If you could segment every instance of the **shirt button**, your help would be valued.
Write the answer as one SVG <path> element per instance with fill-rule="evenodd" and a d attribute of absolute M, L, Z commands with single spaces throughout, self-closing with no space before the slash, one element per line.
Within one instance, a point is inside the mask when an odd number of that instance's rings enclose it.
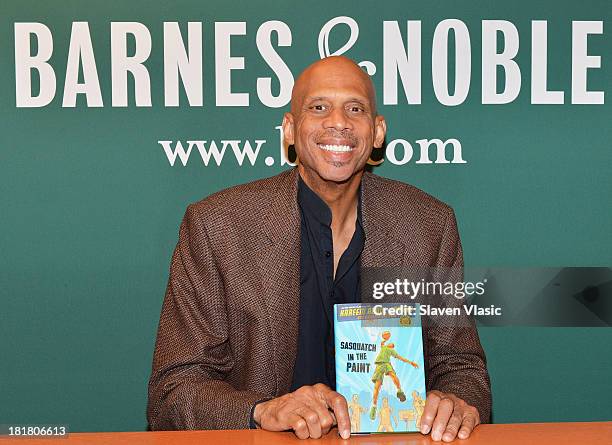
<path fill-rule="evenodd" d="M 326 251 L 325 254 L 325 255 L 328 259 L 332 254 L 330 251 Z"/>

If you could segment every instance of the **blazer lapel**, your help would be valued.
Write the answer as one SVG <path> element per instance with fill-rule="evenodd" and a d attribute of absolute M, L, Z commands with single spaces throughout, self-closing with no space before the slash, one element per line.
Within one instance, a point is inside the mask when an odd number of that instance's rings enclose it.
<path fill-rule="evenodd" d="M 288 391 L 292 382 L 297 346 L 299 319 L 300 265 L 300 235 L 301 219 L 297 199 L 297 169 L 295 168 L 280 175 L 276 190 L 271 190 L 270 203 L 262 223 L 262 230 L 268 241 L 260 253 L 262 282 L 264 291 L 263 300 L 266 306 L 272 339 L 274 361 L 270 364 L 275 368 L 277 394 L 282 394 Z"/>
<path fill-rule="evenodd" d="M 362 216 L 366 237 L 361 259 L 361 267 L 401 267 L 404 263 L 406 247 L 403 243 L 397 240 L 398 236 L 393 234 L 396 223 L 395 216 L 386 204 L 385 191 L 380 185 L 379 181 L 375 175 L 365 172 L 362 181 Z"/>

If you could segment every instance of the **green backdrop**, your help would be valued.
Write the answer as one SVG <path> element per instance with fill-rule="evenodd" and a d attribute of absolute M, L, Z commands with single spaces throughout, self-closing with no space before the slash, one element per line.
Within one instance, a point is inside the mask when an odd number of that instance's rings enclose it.
<path fill-rule="evenodd" d="M 267 2 L 229 1 L 121 2 L 4 0 L 0 5 L 0 186 L 2 191 L 0 265 L 0 423 L 67 423 L 73 431 L 145 430 L 146 389 L 160 308 L 180 222 L 187 204 L 225 187 L 279 173 L 277 126 L 286 108 L 267 108 L 258 101 L 255 86 L 257 76 L 275 76 L 257 51 L 255 33 L 262 22 L 281 19 L 292 30 L 292 46 L 276 49 L 294 75 L 319 56 L 316 39 L 324 23 L 336 16 L 348 15 L 359 23 L 359 39 L 346 54 L 358 61 L 371 60 L 380 70 L 372 78 L 382 99 L 382 21 L 397 20 L 405 38 L 406 20 L 422 20 L 422 105 L 407 104 L 400 85 L 399 105 L 378 105 L 388 122 L 388 141 L 400 138 L 413 142 L 423 138 L 460 139 L 466 164 L 394 165 L 385 160 L 374 172 L 414 184 L 455 207 L 468 266 L 610 266 L 612 262 L 612 140 L 610 100 L 600 105 L 571 105 L 571 21 L 576 20 L 603 20 L 605 33 L 588 37 L 588 54 L 601 56 L 601 68 L 588 70 L 588 89 L 609 94 L 611 41 L 605 28 L 612 13 L 610 1 L 551 1 L 533 2 L 483 1 L 383 2 Z M 611 420 L 612 331 L 607 328 L 485 328 L 480 331 L 492 378 L 495 422 Z M 178 21 L 185 33 L 187 21 L 202 22 L 204 45 L 204 107 L 189 107 L 181 87 L 181 107 L 173 108 L 163 106 L 163 21 Z M 152 107 L 135 107 L 131 80 L 129 107 L 111 107 L 110 22 L 133 21 L 146 25 L 152 37 L 152 53 L 146 63 L 151 77 Z M 15 106 L 15 22 L 43 22 L 53 34 L 52 65 L 58 80 L 55 99 L 45 107 L 25 108 Z M 481 20 L 510 20 L 519 31 L 521 45 L 516 59 L 522 71 L 521 94 L 507 105 L 482 105 L 480 98 Z M 466 102 L 453 108 L 442 105 L 435 99 L 431 79 L 431 41 L 437 23 L 448 18 L 462 19 L 470 31 L 472 54 L 471 88 Z M 75 21 L 89 22 L 104 107 L 88 108 L 82 96 L 74 109 L 61 107 L 71 25 Z M 247 21 L 247 35 L 232 38 L 232 54 L 246 58 L 246 69 L 232 73 L 232 90 L 251 93 L 250 107 L 215 107 L 214 22 Z M 221 164 L 204 166 L 197 157 L 171 167 L 158 140 L 234 140 L 266 139 L 257 163 L 240 165 L 228 154 Z M 536 105 L 530 103 L 531 20 L 548 20 L 548 88 L 565 91 L 565 105 Z M 339 28 L 330 36 L 330 47 L 339 48 L 347 40 L 348 30 Z M 262 162 L 268 154 L 277 160 L 270 168 Z"/>

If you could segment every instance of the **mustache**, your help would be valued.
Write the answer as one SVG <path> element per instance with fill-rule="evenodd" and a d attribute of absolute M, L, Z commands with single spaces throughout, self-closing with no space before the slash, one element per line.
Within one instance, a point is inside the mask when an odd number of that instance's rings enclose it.
<path fill-rule="evenodd" d="M 344 139 L 350 142 L 350 145 L 355 146 L 358 142 L 358 138 L 349 130 L 325 130 L 327 131 L 322 131 L 316 134 L 314 140 L 318 142 L 323 139 L 328 138 L 340 139 Z"/>

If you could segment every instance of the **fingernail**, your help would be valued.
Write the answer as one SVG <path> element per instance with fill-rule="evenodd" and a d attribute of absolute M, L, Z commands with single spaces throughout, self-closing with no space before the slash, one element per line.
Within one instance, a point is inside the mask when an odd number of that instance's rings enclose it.
<path fill-rule="evenodd" d="M 458 437 L 461 439 L 463 439 L 467 438 L 467 433 L 466 433 L 462 431 L 458 433 Z"/>
<path fill-rule="evenodd" d="M 441 439 L 441 434 L 438 432 L 432 432 L 431 436 L 432 440 L 436 441 L 440 441 Z"/>
<path fill-rule="evenodd" d="M 428 434 L 430 429 L 430 426 L 426 424 L 422 424 L 421 426 L 421 430 L 420 430 L 422 434 Z"/>
<path fill-rule="evenodd" d="M 349 439 L 350 435 L 350 431 L 348 430 L 343 430 L 340 435 L 344 439 Z"/>

